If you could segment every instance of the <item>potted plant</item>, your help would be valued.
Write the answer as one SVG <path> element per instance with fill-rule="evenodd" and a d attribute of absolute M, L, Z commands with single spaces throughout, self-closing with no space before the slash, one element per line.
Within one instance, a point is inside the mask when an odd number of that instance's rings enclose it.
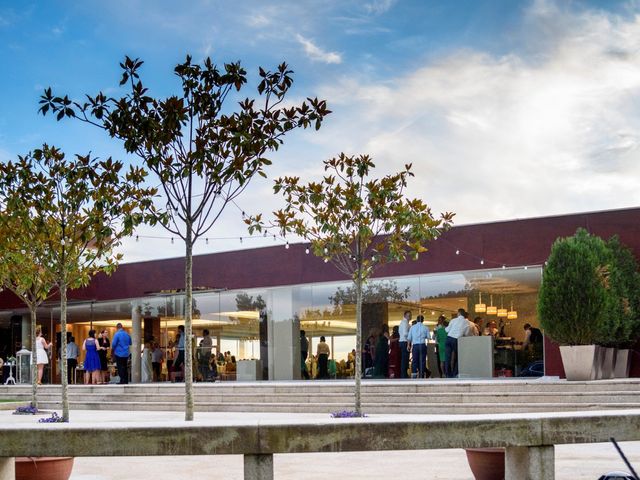
<path fill-rule="evenodd" d="M 623 378 L 628 377 L 631 357 L 630 347 L 637 339 L 640 333 L 640 275 L 638 271 L 638 263 L 632 252 L 619 241 L 618 237 L 612 237 L 607 243 L 611 258 L 610 270 L 607 280 L 608 296 L 606 309 L 607 313 L 603 319 L 603 323 L 601 327 L 602 346 L 607 347 L 603 367 L 603 378 Z"/>
<path fill-rule="evenodd" d="M 585 229 L 579 229 L 573 237 L 559 238 L 554 243 L 544 271 L 538 302 L 538 312 L 541 326 L 549 337 L 561 345 L 560 349 L 567 380 L 590 380 L 596 378 L 599 349 L 596 345 L 599 339 L 608 300 L 607 282 L 610 256 L 606 243 L 600 238 L 590 235 Z"/>

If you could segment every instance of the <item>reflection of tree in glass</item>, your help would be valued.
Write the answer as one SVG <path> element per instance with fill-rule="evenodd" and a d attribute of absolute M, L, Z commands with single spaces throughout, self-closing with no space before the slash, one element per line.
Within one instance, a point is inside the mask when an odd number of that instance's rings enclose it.
<path fill-rule="evenodd" d="M 247 294 L 243 292 L 236 295 L 235 302 L 236 300 L 236 306 L 238 311 L 260 311 L 266 308 L 266 303 L 259 294 L 254 301 L 254 297 Z"/>
<path fill-rule="evenodd" d="M 362 295 L 362 299 L 363 303 L 399 302 L 407 300 L 411 292 L 411 287 L 407 287 L 403 290 L 399 290 L 397 283 L 393 280 L 385 281 L 368 284 L 363 288 Z M 344 305 L 352 305 L 356 303 L 356 288 L 352 285 L 345 288 L 339 286 L 335 293 L 329 297 L 329 301 L 336 307 Z"/>

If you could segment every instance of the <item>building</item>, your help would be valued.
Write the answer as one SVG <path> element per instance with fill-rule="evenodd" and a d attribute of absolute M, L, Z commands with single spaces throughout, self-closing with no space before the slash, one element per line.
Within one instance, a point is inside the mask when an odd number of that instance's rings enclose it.
<path fill-rule="evenodd" d="M 523 324 L 537 325 L 536 302 L 544 263 L 556 238 L 571 235 L 580 227 L 604 238 L 616 235 L 639 256 L 640 252 L 640 208 L 627 209 L 457 226 L 429 245 L 429 250 L 416 261 L 386 265 L 380 268 L 365 290 L 363 317 L 363 339 L 387 322 L 390 327 L 399 323 L 405 310 L 423 314 L 431 327 L 442 313 L 447 317 L 461 307 L 475 315 L 475 305 L 480 303 L 504 309 L 508 317 L 480 313 L 484 322 L 495 319 L 503 336 L 519 341 L 524 337 Z M 310 352 L 314 352 L 317 340 L 323 334 L 330 343 L 332 356 L 344 371 L 349 352 L 355 347 L 355 308 L 350 281 L 334 267 L 309 253 L 305 243 L 204 255 L 194 257 L 194 334 L 199 337 L 205 327 L 210 331 L 216 351 L 230 352 L 239 359 L 259 359 L 261 368 L 256 377 L 268 380 L 300 378 L 300 329 L 304 330 L 311 343 Z M 89 286 L 69 293 L 68 323 L 80 345 L 90 328 L 106 328 L 112 338 L 117 321 L 133 331 L 134 342 L 152 338 L 169 350 L 178 325 L 182 324 L 184 272 L 184 260 L 180 258 L 122 264 L 111 277 L 100 275 L 94 278 Z M 15 353 L 23 341 L 28 347 L 29 315 L 17 299 L 5 290 L 0 295 L 0 358 Z M 49 340 L 59 331 L 59 308 L 54 301 L 39 310 L 39 322 Z M 545 339 L 546 374 L 563 375 L 557 347 Z M 505 340 L 502 357 L 496 356 L 496 364 L 512 370 L 522 366 L 523 360 L 516 358 L 512 343 Z M 640 373 L 638 361 L 631 371 Z"/>

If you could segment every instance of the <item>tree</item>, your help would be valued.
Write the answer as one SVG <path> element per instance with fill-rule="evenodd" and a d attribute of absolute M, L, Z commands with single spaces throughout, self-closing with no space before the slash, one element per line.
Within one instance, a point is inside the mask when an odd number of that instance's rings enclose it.
<path fill-rule="evenodd" d="M 239 62 L 225 64 L 222 72 L 208 57 L 201 65 L 193 64 L 188 55 L 186 61 L 176 66 L 174 71 L 181 81 L 182 93 L 162 100 L 149 96 L 138 75 L 143 61 L 127 58 L 120 64 L 123 72 L 120 86 L 128 84 L 130 92 L 120 98 L 107 97 L 102 93 L 87 97 L 88 102 L 81 104 L 64 97 L 53 96 L 50 87 L 41 98 L 40 113 L 54 112 L 58 120 L 70 116 L 103 129 L 111 136 L 122 140 L 126 151 L 137 155 L 158 178 L 166 201 L 167 222 L 162 223 L 167 230 L 185 242 L 185 305 L 192 305 L 192 253 L 194 242 L 211 230 L 226 207 L 241 195 L 255 175 L 266 176 L 264 169 L 272 163 L 265 155 L 278 149 L 286 133 L 298 127 L 319 129 L 323 119 L 329 112 L 325 101 L 310 98 L 298 106 L 283 107 L 286 95 L 293 83 L 292 72 L 284 62 L 273 72 L 259 68 L 260 82 L 257 89 L 262 101 L 259 105 L 254 98 L 238 101 L 239 110 L 230 112 L 224 104 L 234 90 L 238 92 L 247 81 L 246 72 Z M 185 372 L 186 420 L 193 420 L 192 311 L 185 308 Z"/>
<path fill-rule="evenodd" d="M 436 238 L 451 225 L 453 213 L 443 213 L 439 219 L 434 218 L 429 207 L 420 199 L 404 200 L 404 191 L 409 177 L 413 176 L 410 165 L 406 165 L 404 171 L 378 179 L 368 179 L 369 173 L 375 166 L 368 155 L 352 156 L 342 155 L 324 162 L 325 175 L 321 181 L 302 184 L 299 177 L 283 177 L 275 180 L 274 193 L 284 196 L 285 208 L 274 212 L 274 220 L 265 225 L 261 214 L 246 220 L 251 232 L 272 226 L 280 229 L 283 234 L 292 233 L 310 242 L 314 254 L 333 264 L 354 282 L 356 310 L 356 351 L 361 352 L 363 287 L 379 265 L 390 262 L 401 262 L 410 258 L 417 259 L 419 254 L 426 251 L 425 243 Z M 362 414 L 360 397 L 361 375 L 361 354 L 356 356 L 355 383 L 355 409 L 358 414 Z"/>
<path fill-rule="evenodd" d="M 0 178 L 0 190 L 6 197 L 7 213 L 16 215 L 29 211 L 29 225 L 37 239 L 46 243 L 37 267 L 46 277 L 53 279 L 60 295 L 60 319 L 63 342 L 66 330 L 67 302 L 67 290 L 87 285 L 92 276 L 99 272 L 112 273 L 122 255 L 114 253 L 114 249 L 120 245 L 122 238 L 130 235 L 135 227 L 145 221 L 153 223 L 156 219 L 152 198 L 158 189 L 142 187 L 146 174 L 143 169 L 131 167 L 123 174 L 123 163 L 111 159 L 99 160 L 88 156 L 77 156 L 71 161 L 57 148 L 45 144 L 42 148 L 5 165 Z M 61 366 L 63 421 L 69 421 L 69 408 L 67 391 L 66 350 L 63 345 L 61 349 Z M 21 202 L 25 202 L 23 209 L 12 208 Z"/>
<path fill-rule="evenodd" d="M 0 284 L 15 294 L 27 307 L 30 313 L 30 340 L 32 355 L 31 371 L 32 387 L 31 405 L 37 409 L 37 378 L 36 341 L 37 308 L 54 293 L 55 280 L 51 274 L 51 270 L 41 267 L 47 259 L 47 240 L 34 227 L 29 207 L 24 198 L 12 191 L 12 184 L 6 181 L 13 174 L 11 164 L 0 163 Z M 20 174 L 24 172 L 14 172 Z"/>
<path fill-rule="evenodd" d="M 601 238 L 590 235 L 585 229 L 579 229 L 573 237 L 560 238 L 555 241 L 543 272 L 543 276 L 538 299 L 538 312 L 540 323 L 546 334 L 555 341 L 563 345 L 587 345 L 597 343 L 601 335 L 600 326 L 606 313 L 606 305 L 608 300 L 607 285 L 607 278 L 609 274 L 610 255 L 605 243 Z"/>

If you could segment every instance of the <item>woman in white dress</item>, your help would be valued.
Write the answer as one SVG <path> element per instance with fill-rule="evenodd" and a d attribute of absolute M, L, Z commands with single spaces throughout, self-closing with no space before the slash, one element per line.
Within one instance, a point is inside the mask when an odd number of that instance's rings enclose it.
<path fill-rule="evenodd" d="M 36 358 L 38 377 L 37 384 L 41 385 L 44 370 L 44 366 L 49 363 L 48 355 L 46 350 L 51 347 L 51 343 L 49 343 L 42 337 L 42 333 L 40 327 L 36 331 Z"/>
<path fill-rule="evenodd" d="M 142 354 L 141 375 L 141 383 L 147 383 L 151 382 L 153 377 L 152 368 L 152 361 L 151 346 L 149 342 L 145 342 Z"/>

